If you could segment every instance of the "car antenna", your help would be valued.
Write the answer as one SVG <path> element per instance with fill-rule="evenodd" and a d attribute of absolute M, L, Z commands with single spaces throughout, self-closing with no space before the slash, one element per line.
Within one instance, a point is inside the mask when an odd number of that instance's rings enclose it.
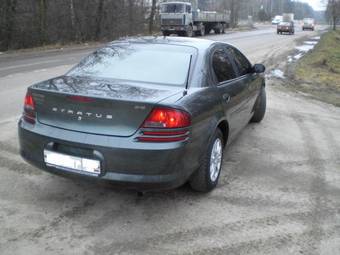
<path fill-rule="evenodd" d="M 192 59 L 192 55 L 190 55 L 189 67 L 187 76 L 185 89 L 183 93 L 183 96 L 186 96 L 188 92 L 189 83 L 189 79 L 191 68 Z"/>

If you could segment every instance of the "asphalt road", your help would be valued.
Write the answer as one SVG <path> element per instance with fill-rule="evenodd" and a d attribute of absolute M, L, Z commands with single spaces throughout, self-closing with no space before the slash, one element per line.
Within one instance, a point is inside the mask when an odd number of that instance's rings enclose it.
<path fill-rule="evenodd" d="M 218 188 L 209 194 L 204 195 L 192 192 L 187 186 L 174 191 L 158 193 L 148 193 L 143 197 L 137 197 L 135 192 L 115 189 L 109 185 L 71 181 L 42 172 L 24 163 L 18 155 L 16 124 L 21 110 L 26 87 L 35 82 L 62 74 L 92 48 L 70 48 L 62 51 L 36 52 L 0 55 L 0 240 L 0 254 L 198 254 L 340 254 L 340 109 L 278 88 L 275 80 L 268 81 L 268 111 L 265 119 L 261 124 L 248 126 L 234 143 L 226 150 L 222 175 Z M 273 28 L 263 27 L 254 31 L 207 37 L 214 40 L 227 41 L 242 49 L 253 62 L 265 62 L 269 68 L 284 59 L 284 53 L 294 48 L 297 39 L 315 33 L 299 31 L 295 36 L 276 35 Z"/>

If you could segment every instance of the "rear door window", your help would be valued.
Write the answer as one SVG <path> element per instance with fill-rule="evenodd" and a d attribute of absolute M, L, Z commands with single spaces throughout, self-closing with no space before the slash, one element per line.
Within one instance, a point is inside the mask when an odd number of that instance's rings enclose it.
<path fill-rule="evenodd" d="M 212 59 L 212 68 L 216 77 L 217 81 L 220 83 L 230 80 L 231 80 L 236 78 L 236 74 L 232 63 L 229 58 L 228 54 L 224 48 L 219 48 L 213 52 Z"/>
<path fill-rule="evenodd" d="M 235 63 L 237 68 L 239 72 L 239 76 L 242 76 L 247 74 L 251 72 L 252 68 L 252 66 L 249 61 L 240 51 L 235 48 L 232 47 L 228 47 L 228 51 L 229 51 L 232 58 Z"/>

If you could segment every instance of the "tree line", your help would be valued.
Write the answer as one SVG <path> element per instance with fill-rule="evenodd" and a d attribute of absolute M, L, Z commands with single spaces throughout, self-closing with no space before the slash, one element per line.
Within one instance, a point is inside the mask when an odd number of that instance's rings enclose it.
<path fill-rule="evenodd" d="M 327 8 L 326 13 L 327 16 L 330 21 L 330 22 L 332 26 L 333 30 L 335 30 L 337 29 L 337 25 L 340 25 L 340 0 L 328 0 Z"/>
<path fill-rule="evenodd" d="M 34 47 L 48 44 L 93 41 L 104 40 L 102 41 L 112 40 L 120 37 L 157 32 L 159 24 L 158 13 L 160 0 L 0 0 L 0 50 L 16 49 Z M 273 16 L 288 12 L 294 12 L 297 19 L 313 16 L 313 10 L 308 4 L 290 0 L 198 0 L 198 5 L 201 10 L 231 10 L 231 25 L 236 26 L 240 19 L 247 19 L 250 14 L 256 20 L 270 20 Z M 337 2 L 340 0 L 328 0 Z"/>
<path fill-rule="evenodd" d="M 79 42 L 101 40 L 109 40 L 128 35 L 134 35 L 144 32 L 149 12 L 149 0 L 20 0 L 0 0 L 0 50 L 24 48 L 39 46 L 49 44 L 58 43 Z"/>

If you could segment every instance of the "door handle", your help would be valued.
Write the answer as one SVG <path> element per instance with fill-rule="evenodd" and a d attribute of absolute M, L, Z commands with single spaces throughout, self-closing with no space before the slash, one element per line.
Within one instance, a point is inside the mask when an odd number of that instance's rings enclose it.
<path fill-rule="evenodd" d="M 231 96 L 229 94 L 225 94 L 222 96 L 225 103 L 229 103 L 231 99 Z"/>

